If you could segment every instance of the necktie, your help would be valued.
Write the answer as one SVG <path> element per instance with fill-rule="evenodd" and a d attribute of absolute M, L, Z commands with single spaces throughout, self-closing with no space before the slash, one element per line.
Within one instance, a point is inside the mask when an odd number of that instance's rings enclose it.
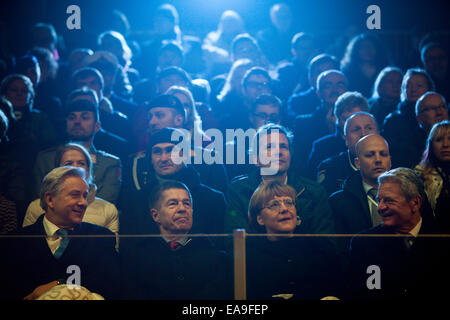
<path fill-rule="evenodd" d="M 415 237 L 411 235 L 413 234 L 408 233 L 406 237 L 404 237 L 404 242 L 407 249 L 410 249 L 413 244 L 414 238 Z"/>
<path fill-rule="evenodd" d="M 175 241 L 170 241 L 169 243 L 170 247 L 172 250 L 173 251 L 177 250 L 181 245 L 179 242 Z"/>
<path fill-rule="evenodd" d="M 376 200 L 377 190 L 376 188 L 371 188 L 368 192 L 368 196 L 370 199 L 369 201 L 370 205 L 370 209 L 372 221 L 372 225 L 375 226 L 380 225 L 378 224 L 382 223 L 382 219 L 377 210 L 378 205 Z"/>
<path fill-rule="evenodd" d="M 55 252 L 54 255 L 55 258 L 58 259 L 60 258 L 64 251 L 67 247 L 69 242 L 69 238 L 67 237 L 68 233 L 68 231 L 64 229 L 60 229 L 55 233 L 62 237 L 62 239 L 58 248 Z"/>

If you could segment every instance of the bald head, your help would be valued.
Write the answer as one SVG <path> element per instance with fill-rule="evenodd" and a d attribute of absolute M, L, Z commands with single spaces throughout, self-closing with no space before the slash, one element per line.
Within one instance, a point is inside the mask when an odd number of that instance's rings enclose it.
<path fill-rule="evenodd" d="M 447 107 L 445 99 L 443 96 L 435 92 L 427 92 L 418 99 L 416 103 L 416 118 L 421 127 L 427 132 L 429 132 L 434 124 L 441 121 L 449 119 Z"/>
<path fill-rule="evenodd" d="M 360 169 L 360 173 L 363 181 L 372 186 L 376 187 L 378 183 L 377 180 L 379 175 L 391 169 L 391 161 L 388 144 L 384 138 L 378 135 L 371 134 L 361 138 L 357 143 L 355 148 L 356 148 L 357 157 L 355 159 L 355 166 Z"/>

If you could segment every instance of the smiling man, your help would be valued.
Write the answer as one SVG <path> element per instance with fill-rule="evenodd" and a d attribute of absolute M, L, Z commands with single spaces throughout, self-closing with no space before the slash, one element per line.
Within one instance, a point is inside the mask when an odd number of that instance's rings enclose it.
<path fill-rule="evenodd" d="M 5 283 L 11 298 L 33 300 L 57 285 L 66 284 L 76 285 L 80 285 L 107 298 L 114 298 L 118 297 L 115 286 L 118 275 L 118 263 L 115 248 L 115 235 L 105 228 L 82 221 L 87 207 L 88 184 L 85 178 L 85 171 L 79 168 L 71 167 L 59 167 L 47 174 L 42 183 L 40 201 L 45 213 L 34 224 L 23 229 L 22 235 L 35 237 L 19 238 L 9 243 L 7 257 L 8 265 L 2 274 L 5 278 L 1 283 Z M 67 271 L 74 266 L 79 268 L 78 283 L 71 282 L 72 271 Z M 88 237 L 92 235 L 102 235 L 98 238 Z M 72 235 L 81 237 L 69 237 Z"/>
<path fill-rule="evenodd" d="M 437 297 L 441 294 L 440 289 L 446 290 L 449 282 L 448 270 L 449 248 L 447 239 L 435 237 L 421 237 L 421 235 L 437 233 L 434 222 L 425 209 L 427 199 L 423 188 L 423 184 L 418 175 L 413 170 L 405 168 L 398 168 L 386 172 L 378 177 L 379 186 L 378 195 L 379 202 L 378 210 L 383 222 L 375 227 L 361 232 L 360 236 L 352 238 L 350 251 L 351 263 L 351 273 L 353 280 L 353 288 L 357 294 L 351 297 L 356 299 L 361 298 L 407 298 L 411 299 Z M 378 267 L 381 273 L 381 283 L 378 289 L 369 289 L 370 283 L 374 279 L 369 280 L 370 273 L 367 268 L 374 265 Z M 379 237 L 362 237 L 369 234 Z"/>

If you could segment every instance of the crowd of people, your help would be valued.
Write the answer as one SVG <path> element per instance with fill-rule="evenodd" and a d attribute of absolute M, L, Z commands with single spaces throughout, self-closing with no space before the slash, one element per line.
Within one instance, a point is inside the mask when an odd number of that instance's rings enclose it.
<path fill-rule="evenodd" d="M 45 299 L 62 295 L 61 286 L 69 284 L 68 265 L 81 268 L 81 285 L 97 298 L 114 299 L 233 299 L 233 249 L 231 237 L 223 236 L 241 228 L 247 230 L 247 298 L 252 299 L 374 299 L 436 297 L 449 283 L 450 245 L 442 235 L 450 233 L 450 123 L 449 119 L 450 77 L 446 39 L 430 33 L 420 41 L 418 63 L 403 70 L 389 60 L 389 48 L 373 32 L 358 34 L 349 40 L 341 58 L 319 46 L 314 35 L 296 30 L 291 10 L 285 3 L 271 6 L 269 27 L 251 34 L 237 11 L 224 11 L 216 28 L 203 38 L 184 35 L 180 27 L 178 12 L 173 5 L 163 4 L 154 11 L 152 30 L 139 38 L 132 35 L 125 14 L 115 11 L 118 23 L 97 35 L 97 47 L 76 47 L 65 53 L 58 45 L 61 37 L 50 23 L 36 23 L 30 31 L 31 39 L 26 55 L 1 60 L 0 119 L 0 235 L 21 235 L 0 238 L 0 247 L 5 258 L 1 264 L 2 299 Z M 383 285 L 369 285 L 369 266 L 379 266 Z M 176 151 L 182 141 L 188 141 L 188 150 Z M 277 170 L 269 175 L 265 169 L 274 165 Z"/>

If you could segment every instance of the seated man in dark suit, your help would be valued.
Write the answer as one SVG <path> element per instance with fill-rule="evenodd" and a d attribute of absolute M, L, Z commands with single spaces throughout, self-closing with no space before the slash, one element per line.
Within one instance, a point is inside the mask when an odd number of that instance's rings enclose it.
<path fill-rule="evenodd" d="M 379 202 L 378 211 L 382 218 L 383 223 L 371 229 L 362 232 L 360 237 L 354 237 L 351 242 L 350 252 L 351 264 L 351 299 L 371 299 L 406 298 L 410 299 L 425 298 L 439 298 L 447 290 L 450 280 L 448 273 L 449 263 L 449 247 L 447 238 L 431 237 L 421 237 L 427 234 L 436 234 L 436 229 L 432 220 L 425 209 L 427 199 L 424 191 L 423 184 L 419 177 L 413 170 L 405 168 L 397 168 L 380 175 L 378 179 L 379 184 L 378 195 Z M 369 234 L 378 235 L 378 237 L 362 237 Z"/>
<path fill-rule="evenodd" d="M 378 188 L 378 182 L 377 178 L 383 173 L 391 168 L 389 149 L 386 141 L 381 136 L 375 135 L 369 135 L 360 139 L 356 145 L 356 151 L 355 166 L 360 169 L 350 176 L 344 183 L 343 189 L 332 194 L 329 199 L 330 205 L 333 211 L 336 223 L 336 230 L 338 234 L 354 234 L 375 226 L 381 223 L 382 219 L 377 210 L 376 196 Z M 343 251 L 347 251 L 350 243 L 350 238 L 342 238 L 342 247 Z"/>
<path fill-rule="evenodd" d="M 150 196 L 150 214 L 159 231 L 160 237 L 132 239 L 129 245 L 124 246 L 121 255 L 123 278 L 128 299 L 232 299 L 232 266 L 225 253 L 215 248 L 207 237 L 191 237 L 190 233 L 195 216 L 193 199 L 188 188 L 182 182 L 172 181 L 165 181 Z"/>
<path fill-rule="evenodd" d="M 117 258 L 115 248 L 115 235 L 105 228 L 87 223 L 81 222 L 87 207 L 88 184 L 85 179 L 85 171 L 79 168 L 71 167 L 59 167 L 51 171 L 43 180 L 41 191 L 41 204 L 45 211 L 45 215 L 41 216 L 36 223 L 23 229 L 21 233 L 22 237 L 14 240 L 8 239 L 8 243 L 2 243 L 2 252 L 6 254 L 5 259 L 7 263 L 2 263 L 1 269 L 2 284 L 8 289 L 4 298 L 33 300 L 57 285 L 65 283 L 72 285 L 82 286 L 109 299 L 118 298 L 115 286 L 119 274 Z M 79 269 L 80 274 L 71 274 L 71 268 Z M 103 237 L 86 237 L 92 235 L 100 235 Z"/>

